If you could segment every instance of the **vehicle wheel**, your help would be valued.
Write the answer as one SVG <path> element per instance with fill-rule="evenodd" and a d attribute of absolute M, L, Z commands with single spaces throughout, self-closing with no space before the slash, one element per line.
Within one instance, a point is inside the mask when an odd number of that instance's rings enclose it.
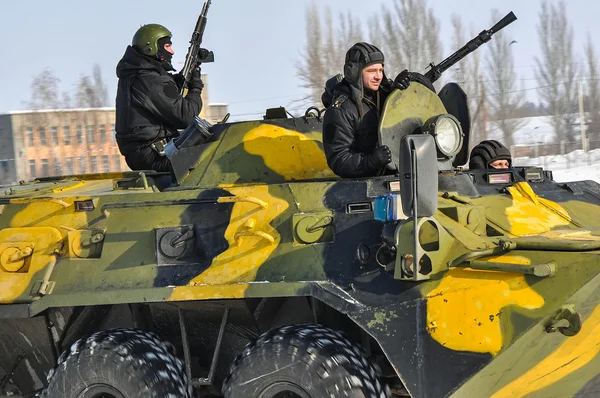
<path fill-rule="evenodd" d="M 156 334 L 138 330 L 118 328 L 100 331 L 78 340 L 59 357 L 57 366 L 48 373 L 48 384 L 43 397 L 70 398 L 117 398 L 150 397 L 189 398 L 188 382 L 182 362 L 176 357 L 173 346 L 160 340 Z"/>
<path fill-rule="evenodd" d="M 249 344 L 233 363 L 223 384 L 222 391 L 226 398 L 313 398 L 336 397 L 369 398 L 385 398 L 390 396 L 390 388 L 381 383 L 374 367 L 362 352 L 360 347 L 352 343 L 340 332 L 315 324 L 285 326 L 269 331 L 260 336 L 256 342 Z"/>

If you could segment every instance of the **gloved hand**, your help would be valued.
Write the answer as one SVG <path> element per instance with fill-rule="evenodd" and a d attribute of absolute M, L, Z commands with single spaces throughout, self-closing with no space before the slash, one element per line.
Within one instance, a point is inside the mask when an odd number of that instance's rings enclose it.
<path fill-rule="evenodd" d="M 384 145 L 377 148 L 369 155 L 367 161 L 373 169 L 379 169 L 386 165 L 392 161 L 392 156 L 388 146 Z"/>
<path fill-rule="evenodd" d="M 191 79 L 189 86 L 190 91 L 191 90 L 202 91 L 204 87 L 204 84 L 201 78 L 200 68 L 198 67 L 197 67 L 192 70 Z"/>
<path fill-rule="evenodd" d="M 394 81 L 394 83 L 395 87 L 401 90 L 404 90 L 408 88 L 410 84 L 410 71 L 409 73 L 407 69 L 405 69 L 397 75 Z"/>
<path fill-rule="evenodd" d="M 429 88 L 429 89 L 435 93 L 436 93 L 435 87 L 433 85 L 429 79 L 424 75 L 417 72 L 411 72 L 410 75 L 410 80 L 416 82 L 420 83 L 424 85 Z"/>

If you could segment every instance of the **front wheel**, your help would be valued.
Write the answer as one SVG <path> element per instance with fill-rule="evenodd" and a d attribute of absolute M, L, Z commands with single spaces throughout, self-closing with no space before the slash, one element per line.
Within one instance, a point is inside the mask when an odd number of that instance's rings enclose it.
<path fill-rule="evenodd" d="M 150 397 L 189 398 L 188 381 L 182 363 L 175 355 L 171 345 L 160 340 L 155 334 L 133 329 L 118 328 L 100 331 L 77 341 L 60 356 L 57 366 L 48 374 L 48 386 L 44 392 L 44 397 L 59 398 L 117 398 Z"/>
<path fill-rule="evenodd" d="M 249 398 L 313 398 L 336 397 L 369 398 L 386 398 L 390 396 L 390 388 L 381 383 L 374 367 L 365 356 L 357 345 L 349 341 L 342 333 L 319 325 L 309 324 L 286 326 L 269 331 L 259 337 L 255 343 L 249 345 L 235 360 L 224 382 L 222 392 L 226 398 L 244 397 Z"/>

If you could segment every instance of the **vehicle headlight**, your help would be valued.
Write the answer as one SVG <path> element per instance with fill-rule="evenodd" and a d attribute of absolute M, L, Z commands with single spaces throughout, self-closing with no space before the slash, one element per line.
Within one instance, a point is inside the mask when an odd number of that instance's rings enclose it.
<path fill-rule="evenodd" d="M 448 114 L 443 114 L 433 118 L 426 123 L 427 131 L 430 134 L 434 136 L 438 150 L 443 155 L 447 157 L 453 157 L 459 152 L 462 146 L 463 134 L 459 121 L 453 116 Z"/>

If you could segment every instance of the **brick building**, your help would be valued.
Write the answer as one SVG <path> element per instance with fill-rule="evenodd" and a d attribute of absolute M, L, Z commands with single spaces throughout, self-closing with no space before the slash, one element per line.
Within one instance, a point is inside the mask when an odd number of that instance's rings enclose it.
<path fill-rule="evenodd" d="M 115 108 L 101 108 L 73 109 L 53 109 L 14 111 L 0 115 L 0 185 L 16 183 L 21 180 L 29 180 L 40 177 L 77 174 L 125 171 L 129 169 L 118 149 L 115 139 L 114 125 L 115 121 Z M 208 103 L 208 88 L 206 84 L 206 75 L 202 75 L 205 85 L 202 95 L 204 106 L 199 116 L 214 123 L 222 119 L 227 110 L 227 105 L 216 103 L 214 107 Z"/>

